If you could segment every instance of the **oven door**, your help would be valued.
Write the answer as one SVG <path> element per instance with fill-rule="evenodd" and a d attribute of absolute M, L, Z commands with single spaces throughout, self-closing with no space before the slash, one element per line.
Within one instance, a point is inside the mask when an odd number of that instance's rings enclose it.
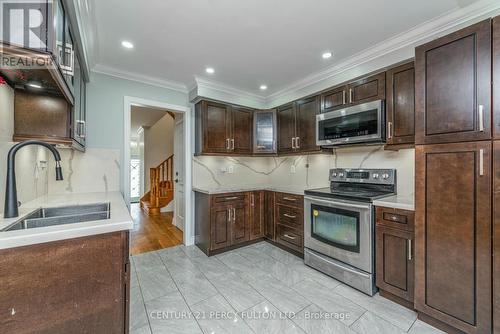
<path fill-rule="evenodd" d="M 340 200 L 326 199 L 310 196 L 306 196 L 304 201 L 305 209 L 304 213 L 305 217 L 304 246 L 310 249 L 342 262 L 346 263 L 369 273 L 373 273 L 373 206 L 369 203 L 363 203 Z"/>
<path fill-rule="evenodd" d="M 382 100 L 379 100 L 321 114 L 316 116 L 316 124 L 317 146 L 329 146 L 353 143 L 368 142 L 381 142 L 385 140 L 385 119 L 384 104 Z"/>

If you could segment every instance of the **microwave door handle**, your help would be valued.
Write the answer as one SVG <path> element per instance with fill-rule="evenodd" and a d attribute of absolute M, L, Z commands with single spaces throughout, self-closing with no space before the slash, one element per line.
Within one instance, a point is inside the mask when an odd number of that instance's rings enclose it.
<path fill-rule="evenodd" d="M 341 206 L 345 207 L 361 209 L 369 209 L 369 206 L 360 205 L 347 203 L 331 201 L 328 201 L 315 198 L 307 197 L 304 198 L 314 202 L 326 203 L 325 204 Z"/>

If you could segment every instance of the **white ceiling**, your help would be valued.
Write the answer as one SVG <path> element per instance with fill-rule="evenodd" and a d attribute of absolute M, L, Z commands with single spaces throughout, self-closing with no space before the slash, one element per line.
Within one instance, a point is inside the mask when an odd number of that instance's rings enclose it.
<path fill-rule="evenodd" d="M 194 75 L 252 93 L 267 96 L 309 75 L 326 69 L 374 45 L 443 14 L 471 4 L 477 0 L 240 0 L 150 0 L 146 1 L 100 0 L 89 0 L 95 22 L 95 38 L 91 38 L 95 67 L 98 71 L 131 74 L 156 80 L 172 81 L 190 87 L 194 82 Z M 129 40 L 135 44 L 134 50 L 126 50 L 120 44 L 122 40 Z M 335 55 L 329 60 L 322 59 L 321 54 L 325 51 L 332 51 Z M 204 70 L 209 65 L 217 71 L 212 75 L 207 75 Z M 258 91 L 261 84 L 266 84 L 269 89 L 264 92 Z"/>
<path fill-rule="evenodd" d="M 132 106 L 131 111 L 131 136 L 133 137 L 137 136 L 137 132 L 140 127 L 147 126 L 152 126 L 168 113 L 163 110 L 137 106 Z"/>

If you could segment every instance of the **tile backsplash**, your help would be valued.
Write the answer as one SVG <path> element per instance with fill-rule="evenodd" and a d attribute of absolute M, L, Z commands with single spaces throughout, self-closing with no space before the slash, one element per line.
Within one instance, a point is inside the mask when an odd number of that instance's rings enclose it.
<path fill-rule="evenodd" d="M 319 154 L 283 157 L 225 157 L 199 156 L 193 158 L 193 186 L 204 188 L 215 188 L 247 186 L 276 186 L 301 189 L 314 188 L 328 186 L 328 173 L 330 168 L 397 168 L 398 194 L 410 196 L 414 193 L 414 149 L 408 149 L 396 151 L 383 150 L 383 146 L 361 146 L 359 147 L 337 148 L 330 154 Z"/>

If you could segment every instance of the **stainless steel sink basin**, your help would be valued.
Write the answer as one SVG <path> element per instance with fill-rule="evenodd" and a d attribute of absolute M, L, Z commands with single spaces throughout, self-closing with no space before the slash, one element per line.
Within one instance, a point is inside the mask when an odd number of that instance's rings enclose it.
<path fill-rule="evenodd" d="M 48 208 L 40 208 L 19 220 L 2 230 L 3 231 L 9 231 L 27 229 L 57 225 L 76 223 L 99 220 L 110 219 L 110 203 L 98 203 L 96 204 L 78 205 L 58 207 Z"/>

